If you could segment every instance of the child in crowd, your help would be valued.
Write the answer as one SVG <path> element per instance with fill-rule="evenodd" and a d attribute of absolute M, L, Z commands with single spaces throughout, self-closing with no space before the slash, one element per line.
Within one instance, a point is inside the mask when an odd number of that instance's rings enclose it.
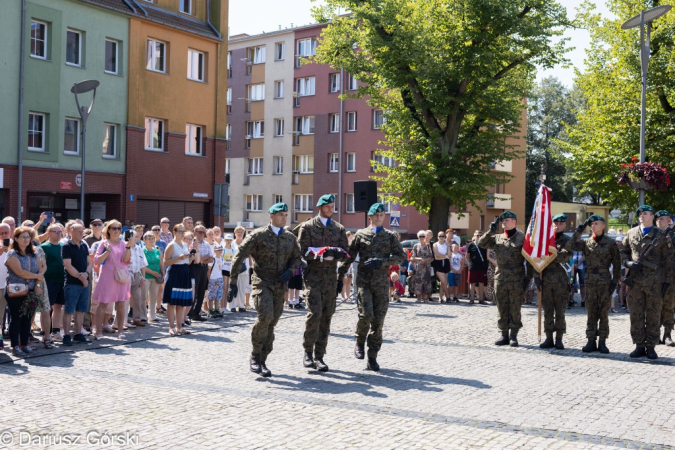
<path fill-rule="evenodd" d="M 450 263 L 450 272 L 448 272 L 448 281 L 449 295 L 446 301 L 448 302 L 460 302 L 457 297 L 461 276 L 462 264 L 464 256 L 459 252 L 459 245 L 453 243 L 451 248 Z"/>
<path fill-rule="evenodd" d="M 287 300 L 287 305 L 289 309 L 302 309 L 303 305 L 301 304 L 300 295 L 302 291 L 303 287 L 302 269 L 298 268 L 295 273 L 291 278 L 288 283 Z"/>
<path fill-rule="evenodd" d="M 390 301 L 401 302 L 400 296 L 405 293 L 405 289 L 401 283 L 398 273 L 395 272 L 390 274 Z"/>
<path fill-rule="evenodd" d="M 208 302 L 208 312 L 210 318 L 216 318 L 223 317 L 223 315 L 220 311 L 220 304 L 223 297 L 223 277 L 222 272 L 225 263 L 223 257 L 223 247 L 219 244 L 215 244 L 214 249 L 214 261 L 209 266 Z"/>

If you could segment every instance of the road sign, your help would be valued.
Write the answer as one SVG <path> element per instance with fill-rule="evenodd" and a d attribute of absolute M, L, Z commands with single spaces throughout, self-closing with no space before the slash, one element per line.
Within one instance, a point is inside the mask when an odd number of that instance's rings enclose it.
<path fill-rule="evenodd" d="M 394 211 L 399 211 L 401 207 L 401 206 L 400 202 L 393 202 L 391 206 Z"/>
<path fill-rule="evenodd" d="M 400 211 L 392 210 L 390 213 L 390 217 L 401 217 L 401 213 Z"/>
<path fill-rule="evenodd" d="M 390 227 L 396 227 L 396 228 L 400 227 L 400 219 L 397 217 L 390 217 Z"/>
<path fill-rule="evenodd" d="M 81 187 L 82 180 L 82 176 L 81 174 L 77 174 L 75 178 L 76 186 Z"/>

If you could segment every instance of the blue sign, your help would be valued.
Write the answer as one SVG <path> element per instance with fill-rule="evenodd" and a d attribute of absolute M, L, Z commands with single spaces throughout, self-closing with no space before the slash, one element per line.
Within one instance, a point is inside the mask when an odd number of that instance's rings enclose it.
<path fill-rule="evenodd" d="M 133 194 L 129 194 L 129 202 L 134 202 L 135 200 L 135 195 Z"/>
<path fill-rule="evenodd" d="M 400 227 L 400 218 L 398 217 L 390 217 L 390 227 Z"/>

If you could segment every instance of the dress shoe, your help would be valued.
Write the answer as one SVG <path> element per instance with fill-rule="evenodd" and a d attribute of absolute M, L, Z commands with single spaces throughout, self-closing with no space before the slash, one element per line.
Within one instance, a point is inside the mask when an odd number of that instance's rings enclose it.
<path fill-rule="evenodd" d="M 261 362 L 260 366 L 261 368 L 261 372 L 260 372 L 263 377 L 270 377 L 272 376 L 272 372 L 269 370 L 264 362 Z"/>
<path fill-rule="evenodd" d="M 364 344 L 359 344 L 358 341 L 355 345 L 354 352 L 356 359 L 364 359 L 365 355 L 364 348 Z"/>
<path fill-rule="evenodd" d="M 208 319 L 201 316 L 195 316 L 191 319 L 200 322 L 204 322 L 208 320 Z"/>
<path fill-rule="evenodd" d="M 658 358 L 658 356 L 654 348 L 655 347 L 646 347 L 646 355 L 648 359 L 650 359 L 654 360 Z"/>
<path fill-rule="evenodd" d="M 647 356 L 647 353 L 644 347 L 640 345 L 636 345 L 636 347 L 634 351 L 630 353 L 629 357 L 633 358 L 637 358 Z"/>
<path fill-rule="evenodd" d="M 262 370 L 261 365 L 261 358 L 260 354 L 251 354 L 250 361 L 250 369 L 252 372 L 260 374 Z"/>
<path fill-rule="evenodd" d="M 310 352 L 305 351 L 304 357 L 303 360 L 303 366 L 307 368 L 311 368 L 314 367 L 314 361 L 312 355 L 312 353 Z"/>
<path fill-rule="evenodd" d="M 140 320 L 134 320 L 133 323 L 133 325 L 142 327 L 146 326 L 146 324 Z"/>
<path fill-rule="evenodd" d="M 607 354 L 609 353 L 609 350 L 606 345 L 606 339 L 604 338 L 600 338 L 599 341 L 598 346 L 598 350 L 600 353 Z"/>
<path fill-rule="evenodd" d="M 540 344 L 539 347 L 543 349 L 553 348 L 554 346 L 553 333 L 551 332 L 547 332 L 545 341 Z"/>
<path fill-rule="evenodd" d="M 500 346 L 508 345 L 509 343 L 509 337 L 508 330 L 503 330 L 502 333 L 502 337 L 495 342 L 495 345 Z"/>
<path fill-rule="evenodd" d="M 587 344 L 582 348 L 582 352 L 587 353 L 594 352 L 598 350 L 595 338 L 589 338 Z"/>
<path fill-rule="evenodd" d="M 366 370 L 379 371 L 380 369 L 380 367 L 376 360 L 376 358 L 372 357 L 368 357 L 368 361 L 367 365 Z"/>

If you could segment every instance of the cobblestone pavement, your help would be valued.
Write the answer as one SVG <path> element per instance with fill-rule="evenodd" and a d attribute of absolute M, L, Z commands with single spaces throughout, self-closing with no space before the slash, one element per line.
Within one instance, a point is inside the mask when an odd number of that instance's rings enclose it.
<path fill-rule="evenodd" d="M 382 369 L 379 373 L 365 371 L 365 362 L 353 358 L 353 333 L 357 314 L 353 304 L 341 304 L 334 317 L 326 362 L 331 370 L 324 374 L 302 367 L 302 339 L 304 311 L 285 311 L 276 332 L 275 349 L 267 361 L 275 376 L 266 380 L 249 372 L 250 328 L 256 313 L 239 313 L 194 326 L 191 336 L 169 337 L 164 324 L 131 331 L 125 343 L 112 338 L 94 343 L 39 351 L 27 359 L 14 360 L 6 352 L 0 355 L 0 378 L 6 394 L 0 397 L 4 428 L 0 428 L 0 448 L 63 448 L 330 449 L 355 448 L 386 449 L 567 448 L 671 448 L 675 443 L 675 348 L 657 347 L 660 359 L 632 361 L 627 355 L 631 348 L 628 314 L 611 314 L 610 355 L 584 354 L 579 350 L 585 342 L 585 309 L 569 309 L 565 351 L 538 349 L 536 307 L 524 306 L 519 348 L 496 348 L 496 307 L 463 304 L 416 304 L 405 298 L 403 304 L 392 304 L 385 322 L 385 340 L 379 359 Z"/>

